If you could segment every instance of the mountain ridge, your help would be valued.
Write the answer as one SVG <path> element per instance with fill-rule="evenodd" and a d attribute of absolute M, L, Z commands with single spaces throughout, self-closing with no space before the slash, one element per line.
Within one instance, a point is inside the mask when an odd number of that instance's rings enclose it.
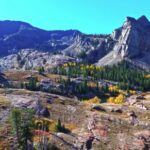
<path fill-rule="evenodd" d="M 114 30 L 113 34 L 103 35 L 101 34 L 97 35 L 93 35 L 85 34 L 77 30 L 68 30 L 64 31 L 60 30 L 48 31 L 34 27 L 28 23 L 17 21 L 0 21 L 0 56 L 3 57 L 4 55 L 7 60 L 7 56 L 19 53 L 23 49 L 37 51 L 42 52 L 47 52 L 51 54 L 51 55 L 55 53 L 60 53 L 64 56 L 68 56 L 77 59 L 79 58 L 80 53 L 84 52 L 86 54 L 85 58 L 88 63 L 94 63 L 101 66 L 106 65 L 110 65 L 115 64 L 127 58 L 131 60 L 140 64 L 144 64 L 150 68 L 150 62 L 148 58 L 147 58 L 150 54 L 150 21 L 144 16 L 139 17 L 141 18 L 136 19 L 131 17 L 127 17 L 125 21 L 121 27 Z M 3 60 L 3 58 L 0 59 Z"/>

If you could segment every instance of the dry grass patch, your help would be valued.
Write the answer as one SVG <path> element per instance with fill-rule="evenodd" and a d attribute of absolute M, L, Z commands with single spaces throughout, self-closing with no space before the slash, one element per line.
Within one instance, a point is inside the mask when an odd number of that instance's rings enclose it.
<path fill-rule="evenodd" d="M 0 94 L 4 94 L 5 93 L 5 89 L 4 88 L 0 88 Z"/>
<path fill-rule="evenodd" d="M 10 104 L 10 102 L 5 96 L 1 95 L 0 96 L 0 107 L 8 107 Z"/>
<path fill-rule="evenodd" d="M 67 77 L 62 75 L 60 76 L 61 75 L 52 74 L 48 74 L 46 75 L 50 80 L 55 81 L 59 81 L 61 76 L 61 79 L 66 80 L 67 80 Z"/>
<path fill-rule="evenodd" d="M 16 95 L 21 95 L 28 94 L 32 94 L 33 92 L 28 90 L 22 89 L 18 90 L 13 90 L 9 92 L 12 93 Z"/>
<path fill-rule="evenodd" d="M 14 81 L 24 81 L 25 80 L 25 76 L 27 76 L 31 74 L 31 72 L 27 71 L 9 71 L 4 73 L 6 78 L 6 79 Z"/>
<path fill-rule="evenodd" d="M 51 132 L 55 132 L 55 127 L 57 122 L 51 119 L 44 118 L 40 118 L 35 120 L 35 124 L 37 127 L 40 126 L 47 126 L 50 133 Z"/>
<path fill-rule="evenodd" d="M 77 126 L 75 124 L 71 123 L 67 123 L 65 124 L 65 128 L 66 128 L 71 131 L 77 128 Z"/>
<path fill-rule="evenodd" d="M 143 96 L 144 96 L 146 100 L 150 100 L 150 92 L 146 92 L 148 93 L 143 93 L 142 97 Z"/>

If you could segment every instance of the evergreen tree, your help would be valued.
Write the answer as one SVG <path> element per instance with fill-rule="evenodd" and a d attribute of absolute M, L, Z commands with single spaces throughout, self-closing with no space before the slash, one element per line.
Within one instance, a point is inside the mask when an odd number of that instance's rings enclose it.
<path fill-rule="evenodd" d="M 15 132 L 17 138 L 18 148 L 25 150 L 28 150 L 28 146 L 31 145 L 28 143 L 32 143 L 32 139 L 33 121 L 34 114 L 33 111 L 30 109 L 23 109 L 15 108 L 11 110 L 12 125 Z"/>
<path fill-rule="evenodd" d="M 38 70 L 39 74 L 41 74 L 42 75 L 45 71 L 44 67 L 40 67 Z"/>

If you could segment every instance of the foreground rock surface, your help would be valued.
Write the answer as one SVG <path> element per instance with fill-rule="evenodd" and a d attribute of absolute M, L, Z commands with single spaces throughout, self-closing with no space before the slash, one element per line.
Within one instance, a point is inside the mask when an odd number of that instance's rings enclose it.
<path fill-rule="evenodd" d="M 120 150 L 118 149 L 127 150 L 136 150 L 134 149 L 143 150 L 149 150 L 150 146 L 150 110 L 150 101 L 149 97 L 150 93 L 145 94 L 141 100 L 137 102 L 133 105 L 127 104 L 120 105 L 114 104 L 104 103 L 97 105 L 92 105 L 87 106 L 83 103 L 66 97 L 57 95 L 40 92 L 33 92 L 25 90 L 7 89 L 7 92 L 1 88 L 0 93 L 2 97 L 6 100 L 10 102 L 6 109 L 0 108 L 2 116 L 1 117 L 0 123 L 3 127 L 5 125 L 10 112 L 9 111 L 11 106 L 20 107 L 36 108 L 48 112 L 49 110 L 50 114 L 46 117 L 56 121 L 59 117 L 65 125 L 67 127 L 71 126 L 69 133 L 54 133 L 50 132 L 46 133 L 56 144 L 59 148 L 63 150 L 67 150 L 74 149 L 74 150 L 87 149 L 99 150 L 100 149 L 105 150 L 109 149 L 114 150 Z M 142 102 L 149 109 L 144 111 L 135 105 Z M 41 103 L 44 107 L 44 109 L 38 104 Z M 52 100 L 50 104 L 48 100 Z M 0 141 L 2 139 L 0 136 Z"/>

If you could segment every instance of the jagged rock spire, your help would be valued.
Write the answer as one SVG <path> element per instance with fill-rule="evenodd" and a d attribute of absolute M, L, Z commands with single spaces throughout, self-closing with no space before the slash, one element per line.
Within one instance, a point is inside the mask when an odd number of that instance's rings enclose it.
<path fill-rule="evenodd" d="M 150 25 L 150 23 L 146 16 L 142 15 L 144 16 L 142 16 L 138 19 L 137 20 L 139 23 L 145 26 L 146 26 Z"/>

